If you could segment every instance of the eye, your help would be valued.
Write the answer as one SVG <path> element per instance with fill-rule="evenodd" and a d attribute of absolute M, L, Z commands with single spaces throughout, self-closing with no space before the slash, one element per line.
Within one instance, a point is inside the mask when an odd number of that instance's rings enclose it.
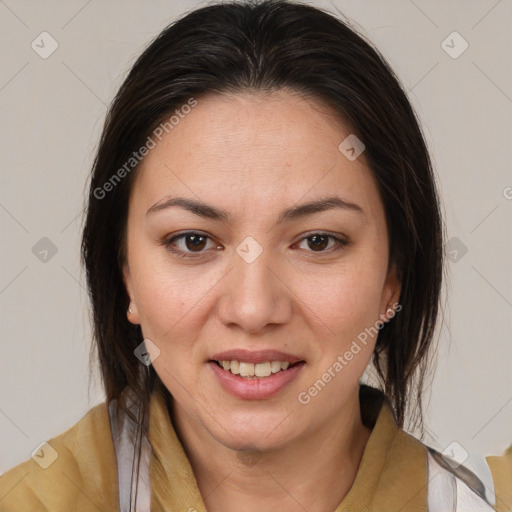
<path fill-rule="evenodd" d="M 202 254 L 202 253 L 207 241 L 211 237 L 198 232 L 186 232 L 175 236 L 165 241 L 164 243 L 170 251 L 178 256 L 185 258 L 194 258 L 194 253 Z M 173 245 L 177 241 L 184 241 L 184 249 L 175 249 Z M 217 246 L 218 249 L 221 246 Z"/>
<path fill-rule="evenodd" d="M 176 235 L 162 242 L 167 248 L 171 252 L 182 258 L 194 258 L 199 256 L 206 251 L 204 250 L 208 240 L 211 240 L 210 236 L 197 232 L 190 231 Z M 308 234 L 299 241 L 301 243 L 309 241 L 308 246 L 314 249 L 307 252 L 317 252 L 321 253 L 340 250 L 349 244 L 349 242 L 337 236 L 324 232 L 313 232 Z M 183 242 L 182 247 L 176 249 L 177 242 Z M 327 249 L 330 239 L 334 242 L 332 246 Z M 215 248 L 220 249 L 221 245 Z"/>
<path fill-rule="evenodd" d="M 348 245 L 348 241 L 345 240 L 337 236 L 324 232 L 313 232 L 302 238 L 300 242 L 306 241 L 309 247 L 314 249 L 308 252 L 327 252 L 331 250 L 339 250 Z M 329 239 L 334 241 L 333 245 L 329 249 L 325 250 L 329 243 Z"/>

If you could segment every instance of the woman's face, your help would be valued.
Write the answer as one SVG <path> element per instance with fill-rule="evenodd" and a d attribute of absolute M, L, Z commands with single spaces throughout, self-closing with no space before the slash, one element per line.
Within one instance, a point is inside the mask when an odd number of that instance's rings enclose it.
<path fill-rule="evenodd" d="M 357 402 L 358 382 L 372 355 L 376 339 L 376 329 L 388 305 L 398 301 L 400 287 L 393 272 L 388 272 L 388 235 L 383 206 L 376 184 L 363 155 L 351 160 L 338 148 L 350 133 L 321 104 L 284 90 L 272 95 L 212 95 L 198 99 L 198 103 L 144 158 L 135 180 L 130 199 L 127 230 L 127 258 L 123 277 L 132 302 L 129 318 L 160 351 L 152 365 L 174 399 L 174 413 L 180 420 L 208 433 L 225 446 L 235 449 L 247 446 L 260 450 L 273 449 L 301 439 L 342 418 Z M 202 204 L 199 209 L 165 205 L 171 197 Z M 286 370 L 264 376 L 281 366 L 271 361 L 300 362 Z M 225 371 L 212 360 L 239 360 Z M 262 378 L 236 376 L 237 371 L 250 374 L 254 368 Z M 326 209 L 326 198 L 339 198 Z M 168 243 L 174 236 L 194 232 Z M 306 209 L 307 203 L 319 203 Z"/>

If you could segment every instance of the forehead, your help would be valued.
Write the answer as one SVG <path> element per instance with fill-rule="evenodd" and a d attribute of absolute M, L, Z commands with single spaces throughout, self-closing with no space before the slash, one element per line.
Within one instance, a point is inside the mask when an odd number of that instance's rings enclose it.
<path fill-rule="evenodd" d="M 197 104 L 174 125 L 145 157 L 138 169 L 132 195 L 138 205 L 148 208 L 167 195 L 178 194 L 202 199 L 208 202 L 228 201 L 234 208 L 256 202 L 262 211 L 275 205 L 292 204 L 302 199 L 311 199 L 337 193 L 377 214 L 383 213 L 376 206 L 379 199 L 375 180 L 362 155 L 352 162 L 340 152 L 339 145 L 352 132 L 326 104 L 291 91 L 280 91 L 273 93 L 212 94 L 197 99 Z"/>

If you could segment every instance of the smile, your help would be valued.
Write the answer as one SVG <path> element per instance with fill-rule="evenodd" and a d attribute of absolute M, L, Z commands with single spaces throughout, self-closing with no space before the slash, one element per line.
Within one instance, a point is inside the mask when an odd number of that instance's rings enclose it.
<path fill-rule="evenodd" d="M 296 379 L 305 365 L 305 361 L 299 361 L 294 363 L 277 361 L 254 363 L 233 360 L 229 361 L 222 361 L 210 360 L 208 364 L 221 387 L 230 394 L 244 400 L 258 400 L 271 398 L 286 388 L 292 381 Z"/>
<path fill-rule="evenodd" d="M 254 377 L 259 378 L 265 378 L 277 373 L 287 370 L 291 363 L 287 361 L 274 361 L 254 363 L 233 360 L 231 361 L 214 361 L 225 370 L 230 372 L 234 375 L 238 375 L 245 378 L 250 378 Z"/>

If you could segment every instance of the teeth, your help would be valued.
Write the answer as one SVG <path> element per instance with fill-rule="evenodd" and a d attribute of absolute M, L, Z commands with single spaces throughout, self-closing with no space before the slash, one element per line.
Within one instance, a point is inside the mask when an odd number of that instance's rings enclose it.
<path fill-rule="evenodd" d="M 223 369 L 241 377 L 252 377 L 263 378 L 268 377 L 273 374 L 287 369 L 291 364 L 287 361 L 275 361 L 259 363 L 255 364 L 233 360 L 234 361 L 218 361 Z"/>
<path fill-rule="evenodd" d="M 231 361 L 230 369 L 232 373 L 236 375 L 240 374 L 240 370 L 239 369 L 240 363 L 237 361 Z"/>
<path fill-rule="evenodd" d="M 245 377 L 250 377 L 254 376 L 254 368 L 255 364 L 251 363 L 240 362 L 239 366 L 240 376 Z M 229 365 L 230 367 L 230 363 L 228 363 Z"/>
<path fill-rule="evenodd" d="M 264 362 L 266 363 L 261 363 L 255 364 L 254 374 L 258 377 L 267 377 L 271 375 L 271 363 L 269 362 Z"/>

